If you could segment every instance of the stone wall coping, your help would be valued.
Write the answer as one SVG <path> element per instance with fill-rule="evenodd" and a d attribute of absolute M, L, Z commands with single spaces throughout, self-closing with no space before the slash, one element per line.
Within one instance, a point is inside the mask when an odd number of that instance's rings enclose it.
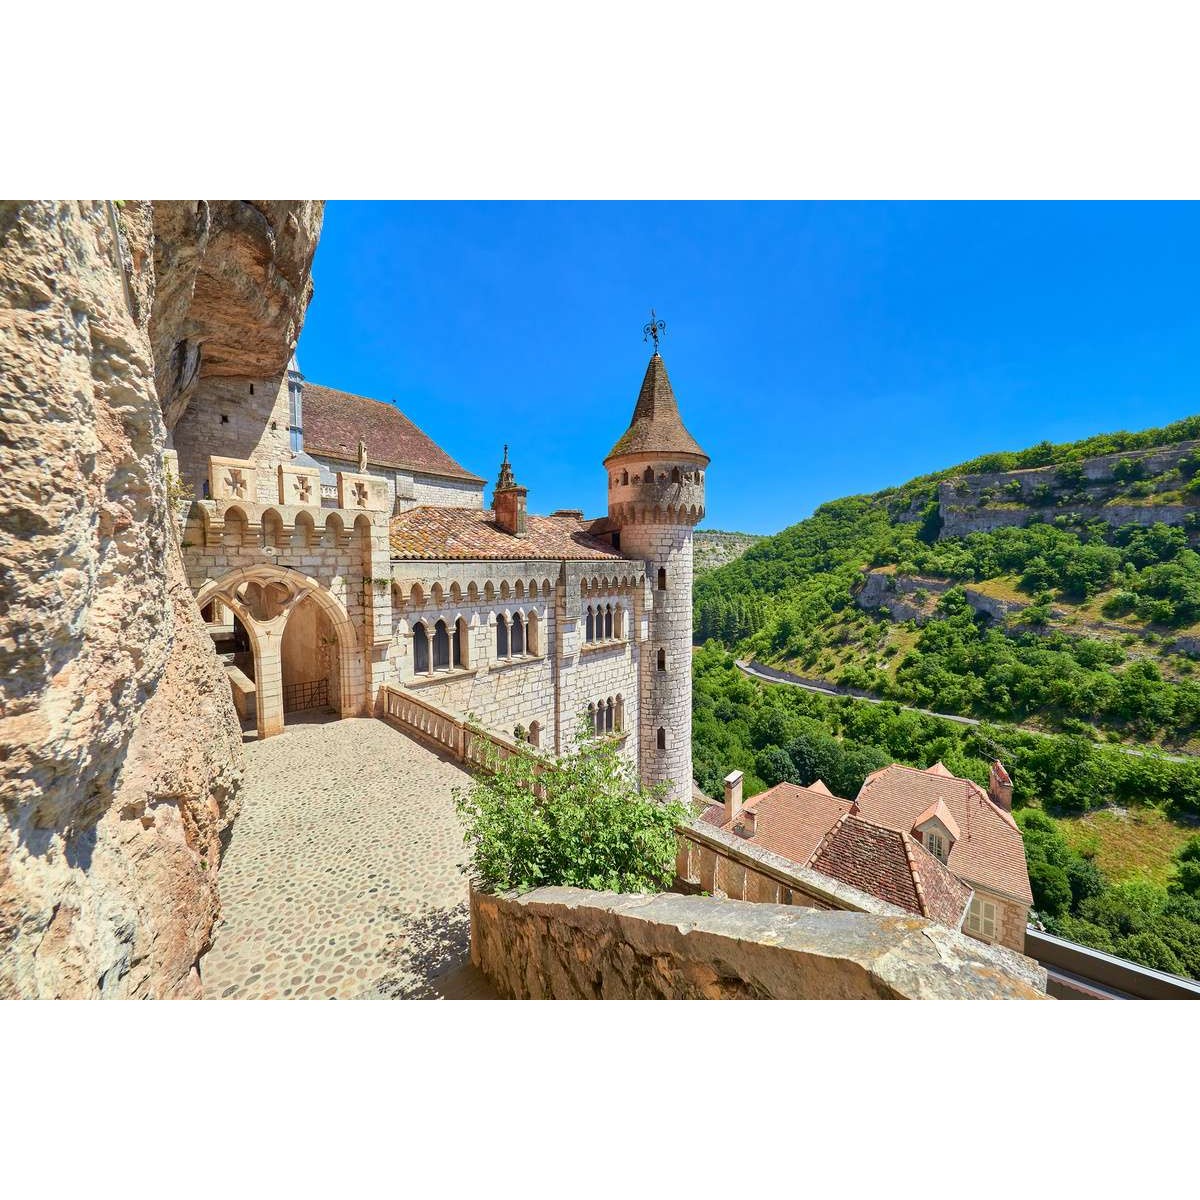
<path fill-rule="evenodd" d="M 523 894 L 484 892 L 471 887 L 471 959 L 502 993 L 557 998 L 711 998 L 728 997 L 798 999 L 1045 999 L 1046 971 L 1028 958 L 986 945 L 911 914 L 900 917 L 666 893 L 628 895 L 549 886 Z"/>

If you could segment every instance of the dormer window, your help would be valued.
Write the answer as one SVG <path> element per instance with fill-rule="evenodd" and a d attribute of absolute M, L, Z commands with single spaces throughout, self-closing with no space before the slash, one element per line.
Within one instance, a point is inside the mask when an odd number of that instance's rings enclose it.
<path fill-rule="evenodd" d="M 946 858 L 944 839 L 940 833 L 931 830 L 926 835 L 926 847 L 930 853 L 944 863 Z"/>

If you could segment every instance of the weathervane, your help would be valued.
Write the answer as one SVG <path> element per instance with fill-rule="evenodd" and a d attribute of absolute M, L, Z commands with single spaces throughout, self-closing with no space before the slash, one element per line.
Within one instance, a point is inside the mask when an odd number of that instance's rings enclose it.
<path fill-rule="evenodd" d="M 653 340 L 655 354 L 659 354 L 659 338 L 665 331 L 665 321 L 657 319 L 655 311 L 652 307 L 651 312 L 651 322 L 645 325 L 643 329 L 644 336 L 642 341 L 647 342 Z"/>

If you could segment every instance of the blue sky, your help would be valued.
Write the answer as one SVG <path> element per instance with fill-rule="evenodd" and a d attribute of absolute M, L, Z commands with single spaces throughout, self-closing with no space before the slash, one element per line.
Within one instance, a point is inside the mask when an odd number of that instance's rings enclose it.
<path fill-rule="evenodd" d="M 984 452 L 1165 423 L 1200 410 L 1200 208 L 1195 205 L 1067 204 L 329 203 L 314 268 L 315 292 L 298 349 L 301 369 L 313 381 L 395 403 L 465 467 L 493 481 L 505 441 L 534 513 L 575 506 L 601 516 L 607 500 L 601 460 L 628 424 L 648 355 L 641 331 L 651 304 L 668 324 L 662 350 L 686 424 L 711 457 L 706 527 L 771 533 L 804 517 L 825 500 L 893 485 Z"/>

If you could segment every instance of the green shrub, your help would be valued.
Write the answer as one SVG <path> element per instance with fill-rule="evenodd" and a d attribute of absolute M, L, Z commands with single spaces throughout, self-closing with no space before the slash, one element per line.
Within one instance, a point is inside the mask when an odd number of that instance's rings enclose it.
<path fill-rule="evenodd" d="M 456 807 L 466 826 L 465 841 L 469 848 L 472 873 L 483 886 L 502 890 L 557 885 L 623 892 L 661 891 L 672 882 L 675 857 L 675 827 L 691 817 L 684 804 L 663 801 L 663 788 L 643 789 L 611 739 L 580 737 L 575 754 L 562 757 L 516 755 L 491 763 L 494 772 L 477 776 L 468 787 L 455 790 Z"/>
<path fill-rule="evenodd" d="M 1044 860 L 1029 861 L 1029 877 L 1034 899 L 1034 906 L 1038 912 L 1054 916 L 1064 914 L 1069 908 L 1072 898 L 1071 887 L 1066 873 L 1063 869 Z"/>

